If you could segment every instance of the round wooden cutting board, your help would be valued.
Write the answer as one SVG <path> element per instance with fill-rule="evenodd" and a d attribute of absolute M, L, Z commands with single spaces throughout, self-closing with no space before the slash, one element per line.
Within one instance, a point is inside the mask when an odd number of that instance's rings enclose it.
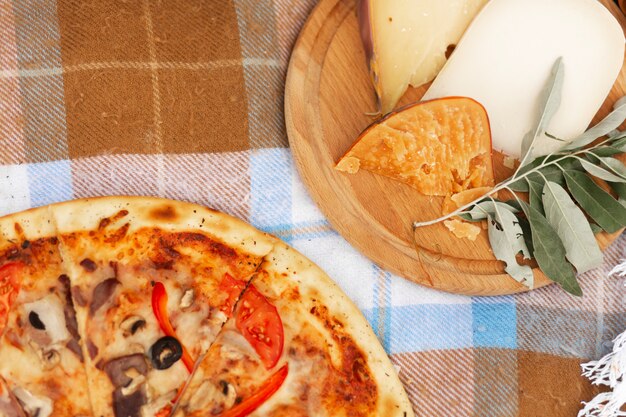
<path fill-rule="evenodd" d="M 287 80 L 285 96 L 286 126 L 295 160 L 301 175 L 314 199 L 335 228 L 352 244 L 381 267 L 420 284 L 446 291 L 471 295 L 503 295 L 528 290 L 504 273 L 504 264 L 496 260 L 491 252 L 485 230 L 475 242 L 456 238 L 441 224 L 419 229 L 413 234 L 412 222 L 437 218 L 441 213 L 442 198 L 425 196 L 404 184 L 361 170 L 353 176 L 335 170 L 334 165 L 373 119 L 367 115 L 375 110 L 375 100 L 358 31 L 355 0 L 321 0 L 304 27 L 292 55 Z M 596 119 L 595 123 L 610 111 L 614 102 L 626 92 L 626 65 Z M 399 105 L 418 101 L 426 90 L 426 86 L 407 92 Z M 602 1 L 626 28 L 626 20 L 612 0 Z M 495 156 L 498 180 L 506 178 L 508 172 L 502 165 L 502 157 Z M 535 267 L 535 287 L 552 283 Z M 598 236 L 603 249 L 609 245 L 619 234 Z"/>

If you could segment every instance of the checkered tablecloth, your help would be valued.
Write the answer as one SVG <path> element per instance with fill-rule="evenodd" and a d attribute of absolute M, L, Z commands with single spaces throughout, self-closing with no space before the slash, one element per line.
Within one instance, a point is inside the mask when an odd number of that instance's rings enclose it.
<path fill-rule="evenodd" d="M 623 255 L 626 239 L 619 240 L 606 253 L 605 266 L 581 279 L 585 297 L 576 300 L 553 286 L 516 297 L 474 298 L 446 294 L 420 287 L 380 269 L 357 252 L 335 232 L 311 200 L 294 167 L 283 121 L 283 91 L 288 58 L 296 37 L 315 0 L 0 0 L 0 212 L 7 213 L 64 200 L 108 194 L 156 195 L 206 204 L 241 218 L 266 231 L 278 235 L 320 265 L 360 307 L 397 367 L 418 416 L 575 416 L 581 400 L 590 398 L 595 390 L 579 377 L 581 360 L 596 359 L 609 350 L 611 339 L 626 328 L 626 291 L 624 278 L 607 278 L 608 271 Z"/>

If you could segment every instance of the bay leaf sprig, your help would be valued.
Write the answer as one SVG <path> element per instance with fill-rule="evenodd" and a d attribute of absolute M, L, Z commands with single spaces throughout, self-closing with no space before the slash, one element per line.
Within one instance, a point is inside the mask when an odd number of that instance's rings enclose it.
<path fill-rule="evenodd" d="M 626 119 L 626 97 L 617 101 L 612 112 L 600 122 L 570 142 L 565 142 L 557 151 L 544 155 L 534 155 L 541 141 L 560 140 L 548 132 L 551 120 L 558 110 L 565 73 L 562 58 L 555 62 L 539 101 L 540 105 L 535 125 L 523 139 L 520 164 L 511 177 L 497 185 L 487 193 L 453 212 L 436 219 L 414 223 L 414 228 L 424 227 L 455 217 L 473 222 L 487 220 L 489 241 L 495 258 L 505 263 L 505 271 L 516 280 L 530 288 L 534 286 L 532 270 L 526 263 L 519 263 L 520 258 L 534 259 L 545 275 L 571 294 L 579 296 L 583 293 L 575 276 L 602 265 L 603 257 L 594 235 L 600 231 L 615 233 L 626 226 L 626 165 L 615 157 L 626 152 L 626 132 L 617 130 Z M 502 201 L 492 197 L 503 189 L 509 191 L 514 200 Z M 517 193 L 527 193 L 528 199 L 523 199 Z"/>

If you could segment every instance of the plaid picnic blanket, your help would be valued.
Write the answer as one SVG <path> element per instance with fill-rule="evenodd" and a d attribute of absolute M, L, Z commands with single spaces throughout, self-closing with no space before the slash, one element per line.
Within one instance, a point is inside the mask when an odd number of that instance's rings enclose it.
<path fill-rule="evenodd" d="M 311 200 L 297 175 L 288 146 L 283 117 L 283 89 L 290 48 L 316 0 L 0 0 L 0 213 L 7 213 L 54 202 L 96 195 L 123 194 L 154 195 L 206 204 L 241 218 L 266 231 L 278 235 L 320 265 L 360 307 L 398 369 L 418 416 L 575 416 L 581 401 L 590 399 L 595 391 L 580 375 L 579 363 L 608 353 L 613 338 L 626 328 L 626 280 L 606 277 L 625 251 L 626 239 L 621 239 L 607 250 L 605 266 L 581 278 L 585 297 L 575 300 L 554 286 L 517 296 L 477 298 L 445 294 L 410 283 L 373 265 L 336 233 Z"/>

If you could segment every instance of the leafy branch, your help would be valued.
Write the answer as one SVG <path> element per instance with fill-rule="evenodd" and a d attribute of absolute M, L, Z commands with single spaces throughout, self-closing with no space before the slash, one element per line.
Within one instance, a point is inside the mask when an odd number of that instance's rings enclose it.
<path fill-rule="evenodd" d="M 564 73 L 563 63 L 560 57 L 555 63 L 540 99 L 541 107 L 534 127 L 523 139 L 520 165 L 510 178 L 498 184 L 489 192 L 449 214 L 433 220 L 414 223 L 414 228 L 428 226 L 457 216 L 467 221 L 488 221 L 489 241 L 495 256 L 506 264 L 506 272 L 519 282 L 533 288 L 532 268 L 517 263 L 517 256 L 521 253 L 525 259 L 534 258 L 543 273 L 569 293 L 581 296 L 582 292 L 576 278 L 576 273 L 582 273 L 601 265 L 603 257 L 594 234 L 603 231 L 612 233 L 626 227 L 626 166 L 615 156 L 626 152 L 626 133 L 617 130 L 626 118 L 626 96 L 615 103 L 614 109 L 606 118 L 570 142 L 565 142 L 557 151 L 544 155 L 533 155 L 540 141 L 560 140 L 546 132 L 560 104 Z M 494 199 L 493 195 L 504 190 L 509 191 L 515 199 L 507 202 Z M 515 192 L 528 193 L 528 202 L 521 199 Z M 591 177 L 606 181 L 604 188 Z"/>

